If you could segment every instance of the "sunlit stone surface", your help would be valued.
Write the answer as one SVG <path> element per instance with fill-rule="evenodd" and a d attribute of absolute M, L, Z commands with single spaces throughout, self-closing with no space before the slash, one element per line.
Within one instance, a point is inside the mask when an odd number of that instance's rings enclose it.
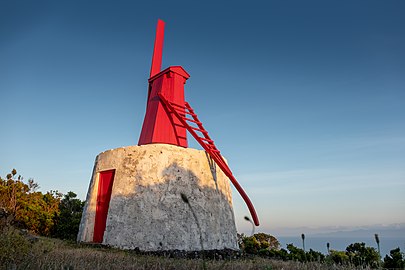
<path fill-rule="evenodd" d="M 97 156 L 78 236 L 78 242 L 92 242 L 93 236 L 97 194 L 98 173 L 105 170 L 116 169 L 104 235 L 103 244 L 125 249 L 133 249 L 138 248 L 145 251 L 164 250 L 181 250 L 238 249 L 230 185 L 229 181 L 220 169 L 212 161 L 205 151 L 163 144 L 150 144 L 139 146 L 131 146 L 105 151 Z M 181 199 L 181 192 L 187 196 L 190 206 Z"/>

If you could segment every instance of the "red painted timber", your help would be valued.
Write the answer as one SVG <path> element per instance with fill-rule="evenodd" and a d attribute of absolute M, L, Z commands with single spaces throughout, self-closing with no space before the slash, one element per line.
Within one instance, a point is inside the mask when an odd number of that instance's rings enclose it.
<path fill-rule="evenodd" d="M 156 30 L 156 34 L 155 39 L 154 48 L 151 67 L 150 73 L 150 77 L 152 77 L 161 71 L 162 57 L 163 50 L 164 32 L 164 28 L 165 24 L 163 20 L 162 22 L 159 18 Z"/>
<path fill-rule="evenodd" d="M 172 113 L 168 112 L 166 108 L 162 103 L 159 97 L 159 93 L 163 94 L 172 102 L 180 104 L 185 104 L 184 93 L 184 85 L 189 76 L 189 75 L 181 66 L 172 66 L 162 71 L 149 79 L 150 91 L 148 97 L 146 112 L 139 140 L 137 145 L 142 145 L 154 143 L 162 143 L 175 145 L 184 147 L 188 147 L 187 138 L 187 130 L 176 117 L 174 117 Z"/>
<path fill-rule="evenodd" d="M 255 225 L 259 227 L 259 220 L 257 214 L 253 205 L 251 201 L 246 193 L 233 175 L 229 167 L 221 155 L 219 150 L 216 147 L 213 140 L 210 137 L 200 121 L 194 111 L 188 103 L 185 103 L 185 109 L 193 116 L 193 120 L 197 123 L 198 128 L 193 127 L 189 125 L 186 121 L 190 121 L 184 115 L 184 111 L 177 108 L 182 107 L 169 101 L 163 94 L 159 94 L 160 99 L 162 100 L 164 104 L 187 129 L 190 133 L 204 149 L 221 169 L 230 180 L 237 190 L 247 205 L 252 218 Z M 202 133 L 204 137 L 199 136 L 194 130 Z"/>
<path fill-rule="evenodd" d="M 102 243 L 105 229 L 106 225 L 106 221 L 112 189 L 115 172 L 115 170 L 104 171 L 99 173 L 98 191 L 97 198 L 96 211 L 94 227 L 93 242 L 98 243 Z"/>
<path fill-rule="evenodd" d="M 137 145 L 142 145 L 156 143 L 163 143 L 186 147 L 188 146 L 187 139 L 187 133 L 186 128 L 181 125 L 180 121 L 169 112 L 166 109 L 162 104 L 158 96 L 159 93 L 163 93 L 170 101 L 184 105 L 184 85 L 186 81 L 190 76 L 181 66 L 173 66 L 161 71 L 162 53 L 163 48 L 164 28 L 165 23 L 159 19 L 157 25 L 153 56 L 149 82 L 148 98 L 145 116 L 139 140 Z"/>
<path fill-rule="evenodd" d="M 147 107 L 140 137 L 137 145 L 142 145 L 154 143 L 164 143 L 187 147 L 187 130 L 198 142 L 212 158 L 230 180 L 241 195 L 248 207 L 255 225 L 258 226 L 259 222 L 255 209 L 249 198 L 233 175 L 232 172 L 216 147 L 213 140 L 211 139 L 191 107 L 185 102 L 184 93 L 184 85 L 186 81 L 190 76 L 181 66 L 173 66 L 161 71 L 164 30 L 164 22 L 159 19 L 157 27 L 149 83 Z M 198 126 L 190 126 L 188 122 L 196 124 Z M 189 114 L 193 119 L 185 117 Z M 201 133 L 201 136 L 196 133 Z"/>

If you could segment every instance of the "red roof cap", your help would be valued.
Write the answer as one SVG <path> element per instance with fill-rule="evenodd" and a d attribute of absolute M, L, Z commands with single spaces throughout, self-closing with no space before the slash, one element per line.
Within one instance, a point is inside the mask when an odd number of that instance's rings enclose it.
<path fill-rule="evenodd" d="M 154 80 L 158 77 L 162 76 L 162 75 L 167 73 L 169 72 L 173 72 L 179 75 L 185 77 L 183 78 L 188 79 L 190 76 L 185 70 L 183 67 L 179 66 L 171 66 L 153 76 L 147 80 L 150 82 Z"/>

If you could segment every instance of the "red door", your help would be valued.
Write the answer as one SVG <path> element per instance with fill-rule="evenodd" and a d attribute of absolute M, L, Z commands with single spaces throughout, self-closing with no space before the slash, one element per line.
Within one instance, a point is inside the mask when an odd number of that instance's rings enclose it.
<path fill-rule="evenodd" d="M 95 220 L 94 229 L 93 241 L 97 243 L 101 243 L 103 241 L 103 237 L 106 225 L 106 220 L 108 212 L 109 204 L 111 196 L 113 181 L 115 173 L 115 170 L 104 171 L 99 173 L 99 179 L 97 199 Z"/>

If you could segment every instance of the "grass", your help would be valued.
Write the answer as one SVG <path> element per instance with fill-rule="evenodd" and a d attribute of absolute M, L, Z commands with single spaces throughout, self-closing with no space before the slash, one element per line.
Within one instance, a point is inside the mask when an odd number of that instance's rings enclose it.
<path fill-rule="evenodd" d="M 170 258 L 147 255 L 141 255 L 133 252 L 96 246 L 81 245 L 73 242 L 64 241 L 57 239 L 40 237 L 35 239 L 28 237 L 17 230 L 9 227 L 2 230 L 0 234 L 0 269 L 52 269 L 65 270 L 88 269 L 96 270 L 109 269 L 146 269 L 150 270 L 169 269 L 185 269 L 189 270 L 196 269 L 240 269 L 284 270 L 309 269 L 317 269 L 321 270 L 332 269 L 339 270 L 348 268 L 342 266 L 321 264 L 317 263 L 303 263 L 288 261 L 281 261 L 257 257 L 228 260 L 211 260 Z"/>

